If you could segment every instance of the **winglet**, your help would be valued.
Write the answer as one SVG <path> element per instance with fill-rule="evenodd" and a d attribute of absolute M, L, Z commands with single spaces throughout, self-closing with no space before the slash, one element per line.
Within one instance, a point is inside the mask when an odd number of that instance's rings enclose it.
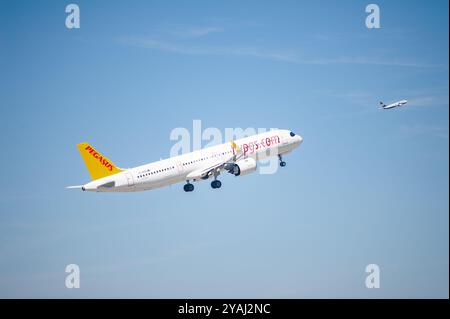
<path fill-rule="evenodd" d="M 233 149 L 233 151 L 240 151 L 239 147 L 238 146 L 234 141 L 235 140 L 231 140 L 230 142 Z"/>
<path fill-rule="evenodd" d="M 234 141 L 235 140 L 232 140 L 230 141 L 233 152 L 233 160 L 235 161 L 237 160 L 237 156 L 240 151 L 241 151 L 239 147 Z"/>

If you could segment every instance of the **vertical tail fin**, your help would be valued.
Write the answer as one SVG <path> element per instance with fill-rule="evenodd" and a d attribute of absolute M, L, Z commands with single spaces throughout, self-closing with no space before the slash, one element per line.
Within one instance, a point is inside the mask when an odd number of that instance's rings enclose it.
<path fill-rule="evenodd" d="M 77 146 L 89 172 L 93 180 L 112 175 L 123 171 L 116 166 L 107 158 L 103 156 L 93 147 L 88 143 L 84 142 L 77 144 Z"/>

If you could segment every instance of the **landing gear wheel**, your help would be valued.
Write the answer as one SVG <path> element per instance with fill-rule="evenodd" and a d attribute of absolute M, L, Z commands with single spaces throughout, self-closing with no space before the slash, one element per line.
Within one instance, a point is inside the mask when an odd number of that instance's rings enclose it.
<path fill-rule="evenodd" d="M 280 155 L 278 155 L 280 162 L 280 167 L 285 167 L 286 165 L 286 161 L 285 163 L 282 159 L 282 156 Z"/>
<path fill-rule="evenodd" d="M 220 188 L 221 186 L 221 182 L 219 180 L 215 180 L 211 182 L 211 186 L 213 189 Z"/>
<path fill-rule="evenodd" d="M 192 192 L 194 189 L 194 185 L 189 183 L 185 184 L 183 188 L 185 192 Z"/>

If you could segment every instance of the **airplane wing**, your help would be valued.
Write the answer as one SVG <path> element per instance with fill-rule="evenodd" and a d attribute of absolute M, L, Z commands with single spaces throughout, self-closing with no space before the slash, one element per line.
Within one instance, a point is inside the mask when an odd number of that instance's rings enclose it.
<path fill-rule="evenodd" d="M 213 175 L 218 174 L 221 170 L 226 169 L 235 163 L 239 159 L 243 156 L 243 154 L 236 144 L 232 140 L 231 145 L 233 149 L 233 155 L 226 158 L 217 160 L 218 161 L 211 162 L 205 167 L 192 172 L 188 174 L 186 178 L 189 180 L 193 180 L 206 179 Z"/>

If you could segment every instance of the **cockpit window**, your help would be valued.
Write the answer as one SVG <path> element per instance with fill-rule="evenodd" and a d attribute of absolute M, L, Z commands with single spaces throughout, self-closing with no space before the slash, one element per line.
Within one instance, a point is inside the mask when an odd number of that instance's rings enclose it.
<path fill-rule="evenodd" d="M 295 136 L 295 133 L 291 132 L 290 131 L 290 136 L 293 137 Z"/>

